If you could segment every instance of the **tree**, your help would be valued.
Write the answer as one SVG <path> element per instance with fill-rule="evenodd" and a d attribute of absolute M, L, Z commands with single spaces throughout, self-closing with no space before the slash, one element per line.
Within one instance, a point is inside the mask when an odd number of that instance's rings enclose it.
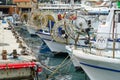
<path fill-rule="evenodd" d="M 9 4 L 13 4 L 12 0 L 7 0 L 7 2 L 6 2 L 9 6 Z"/>
<path fill-rule="evenodd" d="M 1 4 L 2 5 L 4 5 L 9 4 L 7 5 L 12 4 L 13 4 L 12 1 L 13 0 L 0 0 Z"/>

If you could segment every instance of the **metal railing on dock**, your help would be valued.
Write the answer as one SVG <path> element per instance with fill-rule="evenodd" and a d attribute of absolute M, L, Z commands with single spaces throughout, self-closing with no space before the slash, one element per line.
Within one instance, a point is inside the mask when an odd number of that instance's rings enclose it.
<path fill-rule="evenodd" d="M 39 9 L 76 9 L 81 7 L 81 4 L 73 4 L 75 5 L 69 4 L 39 4 L 38 7 L 39 5 Z"/>

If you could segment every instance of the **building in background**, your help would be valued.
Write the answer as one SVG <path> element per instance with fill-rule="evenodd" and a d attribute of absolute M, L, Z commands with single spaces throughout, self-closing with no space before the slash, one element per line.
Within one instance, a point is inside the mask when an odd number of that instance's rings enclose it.
<path fill-rule="evenodd" d="M 27 13 L 31 12 L 33 4 L 33 3 L 37 3 L 37 0 L 13 0 L 13 3 L 16 4 L 18 10 L 18 14 L 21 15 L 23 13 Z"/>
<path fill-rule="evenodd" d="M 61 3 L 66 4 L 70 4 L 72 2 L 70 1 L 74 1 L 76 3 L 81 3 L 81 0 L 42 0 L 38 0 L 39 3 L 46 3 L 57 4 Z"/>
<path fill-rule="evenodd" d="M 16 5 L 12 3 L 14 2 L 11 0 L 0 0 L 0 12 L 2 12 L 4 14 L 10 14 L 11 15 L 16 12 Z"/>
<path fill-rule="evenodd" d="M 23 12 L 27 12 L 31 11 L 32 5 L 32 4 L 31 0 L 13 0 L 13 3 L 16 4 L 19 11 L 19 15 L 20 14 Z"/>

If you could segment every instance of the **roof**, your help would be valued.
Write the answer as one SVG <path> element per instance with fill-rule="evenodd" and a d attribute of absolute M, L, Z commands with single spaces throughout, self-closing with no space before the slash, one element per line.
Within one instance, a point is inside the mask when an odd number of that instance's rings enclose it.
<path fill-rule="evenodd" d="M 32 0 L 13 0 L 13 2 L 30 2 Z"/>

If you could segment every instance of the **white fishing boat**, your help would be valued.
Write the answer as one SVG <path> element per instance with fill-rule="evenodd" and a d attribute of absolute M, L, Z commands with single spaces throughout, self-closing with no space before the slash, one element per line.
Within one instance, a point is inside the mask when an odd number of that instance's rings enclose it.
<path fill-rule="evenodd" d="M 35 55 L 32 51 L 25 43 L 22 38 L 23 37 L 20 37 L 18 33 L 14 30 L 14 28 L 9 25 L 7 21 L 4 20 L 4 22 L 2 21 L 0 21 L 0 73 L 1 77 L 0 75 L 0 80 L 16 80 L 20 79 L 18 80 L 24 79 L 31 80 L 36 79 L 38 75 L 42 68 L 41 67 L 35 56 Z"/>
<path fill-rule="evenodd" d="M 26 24 L 25 25 L 25 26 L 30 35 L 36 35 L 36 31 L 33 26 L 34 25 Z"/>
<path fill-rule="evenodd" d="M 60 43 L 54 40 L 53 36 L 51 36 L 51 32 L 49 32 L 53 30 L 52 29 L 50 30 L 46 29 L 48 30 L 42 29 L 44 30 L 39 30 L 38 34 L 37 35 L 46 43 L 49 48 L 51 52 L 59 52 L 57 53 L 62 52 L 66 52 L 65 45 L 65 44 Z"/>
<path fill-rule="evenodd" d="M 41 32 L 43 33 L 38 32 L 40 33 L 36 35 L 40 36 L 41 39 L 46 43 L 49 48 L 51 52 L 59 52 L 57 53 L 62 52 L 66 52 L 65 45 L 66 44 L 63 44 L 59 43 L 54 40 L 53 39 L 51 35 L 49 34 L 51 33 L 47 33 Z"/>
<path fill-rule="evenodd" d="M 98 30 L 97 33 L 96 41 L 93 43 L 95 47 L 96 48 L 76 48 L 76 49 L 73 47 L 68 47 L 71 48 L 71 51 L 74 57 L 74 60 L 77 60 L 79 64 L 89 77 L 90 79 L 91 80 L 119 80 L 120 76 L 119 77 L 120 73 L 120 63 L 119 65 L 120 57 L 120 45 L 119 47 L 120 43 L 120 31 L 119 33 L 120 27 L 119 29 L 120 23 L 120 9 L 111 9 L 106 21 L 107 22 L 103 25 L 100 25 Z M 109 49 L 108 47 L 109 45 Z M 113 42 L 110 42 L 111 41 Z"/>
<path fill-rule="evenodd" d="M 88 18 L 89 21 L 89 19 L 93 19 L 94 18 L 94 19 L 97 17 L 89 17 L 89 18 L 87 17 L 86 17 L 86 21 L 83 17 L 82 15 L 81 17 L 77 17 L 77 18 L 75 21 L 74 19 L 72 24 L 72 21 L 72 20 L 67 19 L 63 19 L 59 21 L 57 21 L 53 24 L 55 25 L 53 26 L 50 25 L 52 24 L 51 21 L 49 21 L 50 26 L 43 29 L 39 30 L 37 35 L 45 42 L 52 52 L 56 52 L 58 53 L 62 52 L 67 53 L 67 51 L 65 47 L 67 44 L 72 45 L 76 44 L 75 43 L 74 39 L 72 39 L 72 38 L 77 36 L 78 35 L 74 36 L 73 35 L 74 33 L 71 34 L 71 32 L 73 32 L 76 30 L 72 31 L 70 30 L 69 27 L 74 28 L 75 28 L 76 25 L 78 29 L 79 27 L 81 30 L 81 26 L 78 25 L 81 23 L 83 23 L 84 27 L 84 28 L 88 28 L 87 20 L 87 18 Z M 97 25 L 99 24 L 99 20 L 98 22 L 96 18 L 96 21 L 92 20 L 91 20 L 92 22 L 91 21 L 91 26 L 97 29 Z M 77 45 L 80 46 L 85 46 L 86 48 L 87 44 L 86 46 L 84 42 L 85 40 L 85 36 L 81 42 L 79 43 L 82 43 Z M 72 36 L 72 37 L 71 39 L 70 33 Z M 67 28 L 67 32 L 66 30 Z"/>
<path fill-rule="evenodd" d="M 47 45 L 51 51 L 52 52 L 60 52 L 65 51 L 65 45 L 62 44 L 55 41 L 51 35 L 51 32 L 54 25 L 58 20 L 57 18 L 57 14 L 52 12 L 53 11 L 47 11 L 43 13 L 42 14 L 41 20 L 44 20 L 42 21 L 41 21 L 41 25 L 43 26 L 38 27 L 37 26 L 38 30 L 36 33 Z"/>

